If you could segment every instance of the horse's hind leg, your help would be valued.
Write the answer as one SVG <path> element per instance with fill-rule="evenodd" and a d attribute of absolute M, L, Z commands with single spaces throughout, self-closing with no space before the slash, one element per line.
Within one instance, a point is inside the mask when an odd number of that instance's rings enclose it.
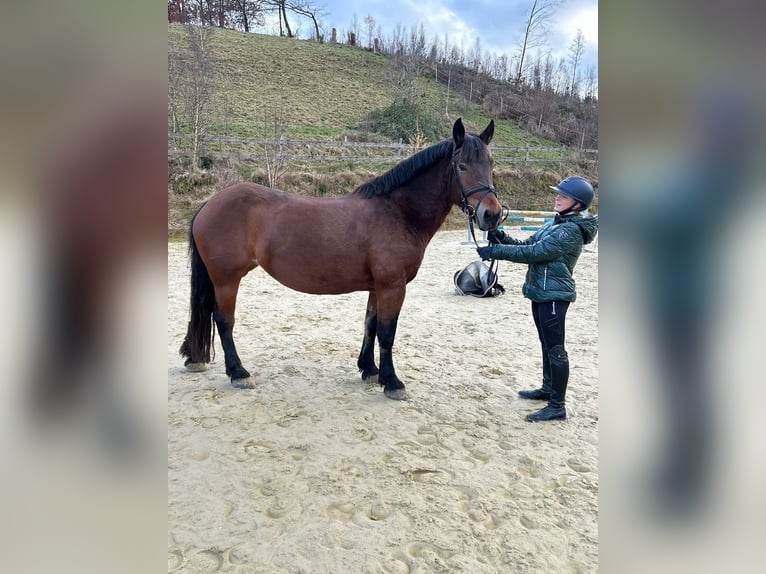
<path fill-rule="evenodd" d="M 362 346 L 357 363 L 362 379 L 366 380 L 379 374 L 379 370 L 374 359 L 374 349 L 377 332 L 377 300 L 375 292 L 370 290 L 366 309 L 365 322 L 365 331 Z"/>
<path fill-rule="evenodd" d="M 231 379 L 231 384 L 238 388 L 254 388 L 254 383 L 250 374 L 242 365 L 233 340 L 234 315 L 236 300 L 239 284 L 238 280 L 232 284 L 215 287 L 216 297 L 216 304 L 213 315 L 216 323 L 224 352 L 226 373 Z"/>

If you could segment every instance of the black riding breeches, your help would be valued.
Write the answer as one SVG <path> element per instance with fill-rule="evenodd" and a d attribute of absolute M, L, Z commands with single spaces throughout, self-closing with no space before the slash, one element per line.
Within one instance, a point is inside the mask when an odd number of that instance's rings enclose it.
<path fill-rule="evenodd" d="M 544 357 L 555 346 L 565 347 L 565 321 L 567 312 L 570 302 L 566 301 L 543 302 L 545 303 L 532 302 L 532 313 L 542 347 Z"/>

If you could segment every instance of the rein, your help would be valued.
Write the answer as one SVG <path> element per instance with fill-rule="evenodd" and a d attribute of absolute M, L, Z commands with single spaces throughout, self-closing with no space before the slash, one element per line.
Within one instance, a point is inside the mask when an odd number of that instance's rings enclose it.
<path fill-rule="evenodd" d="M 497 197 L 494 185 L 484 184 L 484 183 L 471 188 L 466 191 L 463 186 L 458 174 L 456 166 L 455 157 L 461 150 L 461 147 L 453 152 L 451 163 L 453 177 L 458 187 L 461 198 L 461 209 L 466 216 L 468 225 L 473 240 L 478 250 L 479 245 L 476 239 L 473 222 L 476 211 L 473 206 L 468 205 L 467 198 L 472 195 L 484 190 L 484 193 L 476 204 L 477 208 L 490 192 Z M 498 264 L 497 260 L 491 259 L 489 267 L 490 274 L 494 273 L 496 275 Z"/>

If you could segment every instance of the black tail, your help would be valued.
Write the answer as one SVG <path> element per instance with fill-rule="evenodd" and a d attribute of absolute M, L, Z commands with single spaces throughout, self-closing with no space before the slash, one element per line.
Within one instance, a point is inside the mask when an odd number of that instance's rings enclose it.
<path fill-rule="evenodd" d="M 189 231 L 189 251 L 191 270 L 191 285 L 190 318 L 186 336 L 180 350 L 181 356 L 186 357 L 186 363 L 209 363 L 213 338 L 212 317 L 215 304 L 214 288 L 206 268 L 198 252 L 192 232 L 194 221 L 197 215 L 204 205 L 204 203 L 191 220 Z"/>

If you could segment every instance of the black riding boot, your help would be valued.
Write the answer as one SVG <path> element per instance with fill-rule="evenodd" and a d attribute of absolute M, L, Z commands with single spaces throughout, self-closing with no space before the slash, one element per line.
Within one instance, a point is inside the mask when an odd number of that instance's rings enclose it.
<path fill-rule="evenodd" d="M 532 422 L 544 421 L 562 419 L 566 419 L 565 398 L 569 375 L 569 369 L 568 356 L 563 346 L 557 345 L 551 349 L 550 354 L 551 376 L 551 392 L 549 401 L 547 406 L 540 410 L 532 413 L 526 416 L 526 420 Z"/>
<path fill-rule="evenodd" d="M 549 400 L 551 395 L 551 386 L 550 359 L 548 353 L 543 349 L 543 378 L 542 387 L 534 390 L 524 390 L 518 391 L 518 395 L 522 398 L 532 400 Z"/>

